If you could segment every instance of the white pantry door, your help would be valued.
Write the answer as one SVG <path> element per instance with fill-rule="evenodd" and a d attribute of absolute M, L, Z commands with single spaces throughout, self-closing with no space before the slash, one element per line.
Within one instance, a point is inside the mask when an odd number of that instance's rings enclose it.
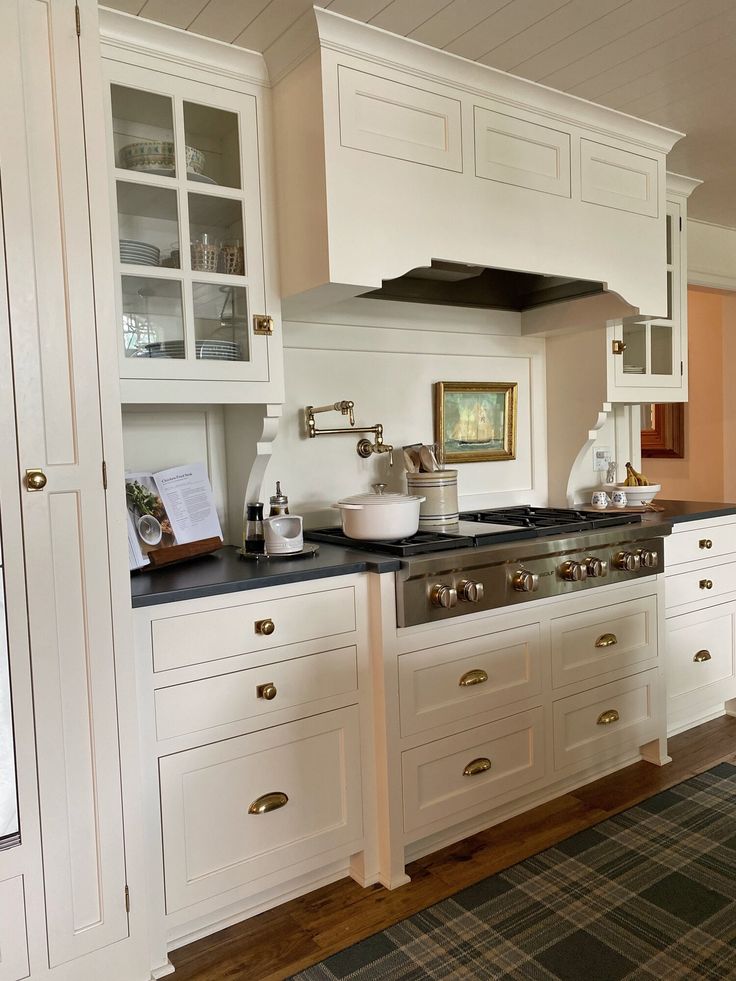
<path fill-rule="evenodd" d="M 74 0 L 5 0 L 0 6 L 0 53 L 4 66 L 4 90 L 0 105 L 0 137 L 11 327 L 22 496 L 49 960 L 52 968 L 128 936 L 125 868 L 105 495 L 102 478 L 102 439 L 79 54 Z M 48 481 L 42 490 L 27 490 L 26 470 L 41 470 Z M 17 38 L 21 44 L 20 74 L 17 69 Z"/>

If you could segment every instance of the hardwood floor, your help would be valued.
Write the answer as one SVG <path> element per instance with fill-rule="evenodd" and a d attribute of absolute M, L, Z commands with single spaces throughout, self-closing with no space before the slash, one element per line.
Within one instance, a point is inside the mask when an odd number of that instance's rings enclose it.
<path fill-rule="evenodd" d="M 724 760 L 736 763 L 736 718 L 725 716 L 672 738 L 668 743 L 673 762 L 663 768 L 640 762 L 413 863 L 408 869 L 412 883 L 390 892 L 379 886 L 364 889 L 347 878 L 173 952 L 170 957 L 176 968 L 175 981 L 278 981 L 450 895 L 632 805 Z"/>

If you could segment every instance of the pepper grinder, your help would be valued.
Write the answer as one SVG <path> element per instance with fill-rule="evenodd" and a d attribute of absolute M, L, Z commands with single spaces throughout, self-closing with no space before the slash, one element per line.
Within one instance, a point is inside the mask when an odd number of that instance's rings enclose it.
<path fill-rule="evenodd" d="M 285 515 L 289 515 L 288 501 L 288 497 L 282 493 L 280 481 L 276 481 L 276 494 L 270 497 L 270 504 L 269 517 Z"/>
<path fill-rule="evenodd" d="M 246 523 L 244 531 L 244 552 L 257 555 L 265 553 L 265 545 L 263 525 L 263 504 L 260 502 L 246 504 Z"/>

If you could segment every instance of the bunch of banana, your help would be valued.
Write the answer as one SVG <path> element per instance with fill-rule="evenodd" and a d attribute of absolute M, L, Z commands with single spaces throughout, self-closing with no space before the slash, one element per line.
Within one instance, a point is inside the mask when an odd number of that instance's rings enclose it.
<path fill-rule="evenodd" d="M 651 486 L 651 481 L 643 475 L 634 469 L 631 463 L 627 461 L 626 466 L 626 478 L 624 482 L 624 486 L 634 487 L 637 486 Z"/>

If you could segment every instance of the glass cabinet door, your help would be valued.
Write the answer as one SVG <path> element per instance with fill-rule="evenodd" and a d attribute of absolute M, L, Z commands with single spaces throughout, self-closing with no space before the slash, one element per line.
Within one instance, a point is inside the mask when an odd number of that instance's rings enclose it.
<path fill-rule="evenodd" d="M 110 64 L 110 149 L 113 165 L 118 238 L 117 249 L 122 377 L 155 380 L 268 380 L 267 338 L 254 331 L 254 316 L 264 316 L 265 297 L 255 97 L 222 90 L 128 66 Z"/>
<path fill-rule="evenodd" d="M 626 321 L 617 329 L 613 343 L 614 375 L 617 388 L 638 390 L 650 389 L 655 390 L 680 389 L 682 385 L 680 263 L 680 206 L 675 203 L 667 203 L 666 236 L 667 314 L 665 318 L 648 322 L 638 321 L 634 318 Z"/>

